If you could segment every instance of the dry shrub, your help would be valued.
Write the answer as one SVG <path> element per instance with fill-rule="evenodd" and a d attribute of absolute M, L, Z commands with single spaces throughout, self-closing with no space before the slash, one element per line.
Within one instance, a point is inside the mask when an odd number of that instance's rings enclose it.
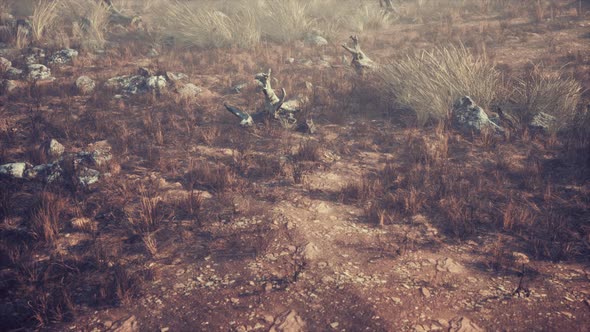
<path fill-rule="evenodd" d="M 289 42 L 303 38 L 309 32 L 314 28 L 314 20 L 308 14 L 309 4 L 303 1 L 297 0 L 265 0 L 260 2 L 259 6 L 257 10 L 260 14 L 263 34 L 270 40 L 278 42 Z"/>
<path fill-rule="evenodd" d="M 357 32 L 361 32 L 365 30 L 377 30 L 388 26 L 392 22 L 394 18 L 391 13 L 382 9 L 375 3 L 363 4 L 349 15 L 347 20 L 351 26 L 350 27 Z"/>
<path fill-rule="evenodd" d="M 229 47 L 236 46 L 242 48 L 252 48 L 260 41 L 260 31 L 256 16 L 250 8 L 244 6 L 231 16 L 221 11 L 203 6 L 196 8 L 191 7 L 188 3 L 175 1 L 165 5 L 148 19 L 153 26 L 161 27 L 161 32 L 165 38 L 172 37 L 177 44 L 182 46 L 203 48 L 212 47 Z"/>
<path fill-rule="evenodd" d="M 61 1 L 40 0 L 35 5 L 33 9 L 33 14 L 31 18 L 31 28 L 33 40 L 36 43 L 41 43 L 48 32 L 54 29 L 60 16 L 59 7 Z"/>
<path fill-rule="evenodd" d="M 466 95 L 473 97 L 476 102 L 484 108 L 488 107 L 496 95 L 500 75 L 486 57 L 474 55 L 463 46 L 450 46 L 446 47 L 438 47 L 430 51 L 412 53 L 399 60 L 393 60 L 376 72 L 380 80 L 379 88 L 384 95 L 393 96 L 395 102 L 399 107 L 412 109 L 416 114 L 418 124 L 423 125 L 430 120 L 440 120 L 445 118 L 454 101 L 461 96 Z"/>
<path fill-rule="evenodd" d="M 534 65 L 528 71 L 524 77 L 516 80 L 514 99 L 520 107 L 520 112 L 516 114 L 522 121 L 529 121 L 536 115 L 542 112 L 554 116 L 557 120 L 553 127 L 548 128 L 552 133 L 568 127 L 574 124 L 574 120 L 578 114 L 578 105 L 580 101 L 582 90 L 580 83 L 573 78 L 565 76 L 559 73 L 553 73 L 549 71 L 541 65 Z"/>
<path fill-rule="evenodd" d="M 39 201 L 38 206 L 34 209 L 30 219 L 30 229 L 33 236 L 37 239 L 50 243 L 56 239 L 61 226 L 61 221 L 60 217 L 66 206 L 65 200 L 55 194 L 48 192 L 41 192 L 39 196 Z"/>

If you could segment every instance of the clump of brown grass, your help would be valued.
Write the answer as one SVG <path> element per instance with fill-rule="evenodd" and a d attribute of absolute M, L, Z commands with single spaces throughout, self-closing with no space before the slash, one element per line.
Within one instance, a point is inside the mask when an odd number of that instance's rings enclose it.
<path fill-rule="evenodd" d="M 476 102 L 484 108 L 488 106 L 496 96 L 496 91 L 499 84 L 500 74 L 484 55 L 475 56 L 463 46 L 449 46 L 447 47 L 437 47 L 430 51 L 417 52 L 406 55 L 403 59 L 392 60 L 376 72 L 380 80 L 378 87 L 384 95 L 391 96 L 399 107 L 413 110 L 416 115 L 418 124 L 423 125 L 430 120 L 441 120 L 445 118 L 454 101 L 461 96 L 466 95 L 473 97 Z"/>
<path fill-rule="evenodd" d="M 55 194 L 45 191 L 40 193 L 38 206 L 34 209 L 30 219 L 30 228 L 31 232 L 36 239 L 50 243 L 54 241 L 59 233 L 61 225 L 61 216 L 66 206 L 64 199 Z"/>
<path fill-rule="evenodd" d="M 41 43 L 48 32 L 55 28 L 59 18 L 59 6 L 62 1 L 56 0 L 57 1 L 41 0 L 34 5 L 33 14 L 31 18 L 31 28 L 33 41 L 36 43 Z"/>
<path fill-rule="evenodd" d="M 549 130 L 555 132 L 568 127 L 574 124 L 574 120 L 578 114 L 578 105 L 580 101 L 582 90 L 581 84 L 573 78 L 565 76 L 560 73 L 549 72 L 546 68 L 541 65 L 533 65 L 524 77 L 516 80 L 514 99 L 520 107 L 520 112 L 516 114 L 522 121 L 528 122 L 536 115 L 540 113 L 545 113 L 554 116 L 557 120 Z"/>

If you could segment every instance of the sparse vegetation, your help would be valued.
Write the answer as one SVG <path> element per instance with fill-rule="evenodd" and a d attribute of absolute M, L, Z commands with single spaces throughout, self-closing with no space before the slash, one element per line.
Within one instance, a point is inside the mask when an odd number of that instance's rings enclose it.
<path fill-rule="evenodd" d="M 586 21 L 590 8 L 585 1 L 428 0 L 386 1 L 324 0 L 146 1 L 130 0 L 8 0 L 0 3 L 0 315 L 2 330 L 149 330 L 366 330 L 377 331 L 444 330 L 477 325 L 486 330 L 586 330 L 590 318 L 586 291 L 590 248 L 590 61 Z M 467 108 L 486 128 L 470 131 L 457 127 L 453 103 L 468 94 L 481 108 Z M 223 105 L 235 105 L 241 111 L 230 115 Z M 257 84 L 272 71 L 264 90 Z"/>

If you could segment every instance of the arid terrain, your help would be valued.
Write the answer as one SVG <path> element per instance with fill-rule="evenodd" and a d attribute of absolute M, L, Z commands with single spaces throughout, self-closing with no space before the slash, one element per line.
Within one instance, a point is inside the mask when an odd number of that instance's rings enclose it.
<path fill-rule="evenodd" d="M 424 0 L 388 1 L 325 0 L 145 1 L 7 0 L 0 2 L 0 331 L 462 331 L 589 331 L 590 324 L 590 1 Z"/>

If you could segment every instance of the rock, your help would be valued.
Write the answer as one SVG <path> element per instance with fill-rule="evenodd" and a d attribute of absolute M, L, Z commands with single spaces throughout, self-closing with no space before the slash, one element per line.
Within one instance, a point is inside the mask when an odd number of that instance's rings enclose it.
<path fill-rule="evenodd" d="M 135 316 L 132 316 L 120 322 L 118 322 L 112 330 L 114 332 L 139 332 L 139 325 Z"/>
<path fill-rule="evenodd" d="M 540 112 L 533 117 L 529 123 L 529 127 L 531 130 L 544 132 L 546 133 L 555 128 L 557 122 L 557 118 L 549 114 L 542 112 Z"/>
<path fill-rule="evenodd" d="M 170 72 L 166 72 L 165 74 L 165 78 L 170 82 L 175 83 L 181 81 L 185 81 L 188 79 L 188 75 L 187 75 L 183 73 Z"/>
<path fill-rule="evenodd" d="M 45 164 L 35 166 L 25 171 L 25 177 L 30 180 L 35 180 L 40 181 L 46 183 L 52 183 L 61 179 L 63 172 L 61 165 L 57 162 L 53 163 Z"/>
<path fill-rule="evenodd" d="M 12 62 L 9 60 L 3 57 L 0 57 L 0 72 L 4 72 L 10 68 L 12 67 Z"/>
<path fill-rule="evenodd" d="M 450 327 L 449 332 L 483 332 L 485 331 L 469 319 L 465 317 L 460 317 L 458 316 L 449 321 Z"/>
<path fill-rule="evenodd" d="M 274 324 L 270 327 L 270 332 L 302 332 L 306 331 L 306 325 L 302 318 L 298 315 L 296 311 L 290 310 L 280 315 L 276 320 Z"/>
<path fill-rule="evenodd" d="M 105 82 L 105 86 L 108 88 L 119 91 L 121 93 L 135 95 L 133 94 L 144 93 L 148 91 L 146 83 L 146 77 L 139 75 L 125 75 L 121 76 L 114 77 L 110 79 Z"/>
<path fill-rule="evenodd" d="M 20 86 L 18 83 L 18 81 L 5 79 L 7 80 L 2 80 L 0 84 L 0 94 L 8 94 L 14 91 Z"/>
<path fill-rule="evenodd" d="M 160 91 L 166 88 L 167 84 L 167 81 L 165 76 L 161 75 L 156 75 L 158 76 L 152 76 L 148 77 L 146 81 L 146 85 L 149 90 L 156 91 Z"/>
<path fill-rule="evenodd" d="M 79 182 L 82 186 L 87 187 L 99 181 L 101 175 L 99 171 L 89 168 L 85 167 L 82 167 L 78 169 L 77 168 L 76 173 Z"/>
<path fill-rule="evenodd" d="M 23 162 L 16 162 L 14 163 L 10 163 L 2 165 L 0 165 L 0 175 L 3 175 L 8 176 L 14 178 L 23 178 L 25 171 L 27 168 L 27 164 Z"/>
<path fill-rule="evenodd" d="M 312 261 L 318 259 L 320 255 L 320 251 L 315 244 L 311 243 L 308 243 L 300 249 L 300 256 L 306 260 L 307 261 Z"/>
<path fill-rule="evenodd" d="M 503 131 L 502 129 L 490 120 L 484 110 L 480 107 L 468 96 L 463 96 L 457 100 L 453 106 L 452 113 L 452 123 L 454 128 L 466 134 L 477 133 L 481 133 L 482 130 L 489 129 L 496 131 Z"/>
<path fill-rule="evenodd" d="M 459 264 L 450 258 L 443 258 L 445 259 L 438 260 L 436 264 L 436 269 L 441 272 L 459 273 L 463 272 L 464 268 Z"/>
<path fill-rule="evenodd" d="M 323 37 L 318 35 L 309 35 L 305 40 L 306 43 L 311 45 L 318 46 L 323 46 L 328 45 L 328 41 Z"/>
<path fill-rule="evenodd" d="M 40 150 L 48 157 L 50 161 L 55 161 L 59 159 L 63 154 L 65 151 L 65 147 L 55 139 L 50 139 L 45 142 L 40 146 Z"/>
<path fill-rule="evenodd" d="M 42 63 L 45 58 L 46 55 L 44 50 L 42 49 L 33 47 L 33 48 L 28 49 L 27 54 L 25 57 L 25 63 L 28 65 Z"/>
<path fill-rule="evenodd" d="M 52 80 L 51 74 L 51 70 L 47 67 L 41 64 L 30 64 L 27 69 L 28 69 L 27 73 L 28 71 L 27 77 L 29 81 L 31 81 Z"/>
<path fill-rule="evenodd" d="M 53 64 L 66 64 L 72 62 L 72 60 L 78 56 L 79 54 L 77 50 L 71 49 L 67 49 L 61 50 L 55 53 L 49 58 L 48 63 Z"/>
<path fill-rule="evenodd" d="M 426 288 L 425 287 L 421 287 L 420 290 L 421 293 L 424 297 L 429 298 L 431 295 L 430 291 Z"/>
<path fill-rule="evenodd" d="M 200 93 L 203 92 L 201 88 L 191 83 L 188 83 L 176 89 L 176 91 L 179 95 L 181 99 L 186 100 L 190 100 L 194 98 Z"/>
<path fill-rule="evenodd" d="M 530 261 L 529 257 L 526 254 L 518 252 L 512 252 L 512 256 L 514 261 L 517 265 L 525 265 L 529 263 Z"/>
<path fill-rule="evenodd" d="M 96 86 L 96 84 L 94 80 L 87 76 L 81 76 L 76 80 L 75 85 L 80 94 L 89 94 L 93 92 Z"/>
<path fill-rule="evenodd" d="M 93 165 L 100 167 L 105 165 L 113 158 L 111 145 L 109 144 L 107 140 L 102 140 L 88 145 L 87 149 L 90 155 L 90 160 Z"/>
<path fill-rule="evenodd" d="M 23 70 L 17 68 L 11 67 L 5 71 L 5 77 L 12 80 L 17 80 L 22 78 L 23 76 Z"/>

